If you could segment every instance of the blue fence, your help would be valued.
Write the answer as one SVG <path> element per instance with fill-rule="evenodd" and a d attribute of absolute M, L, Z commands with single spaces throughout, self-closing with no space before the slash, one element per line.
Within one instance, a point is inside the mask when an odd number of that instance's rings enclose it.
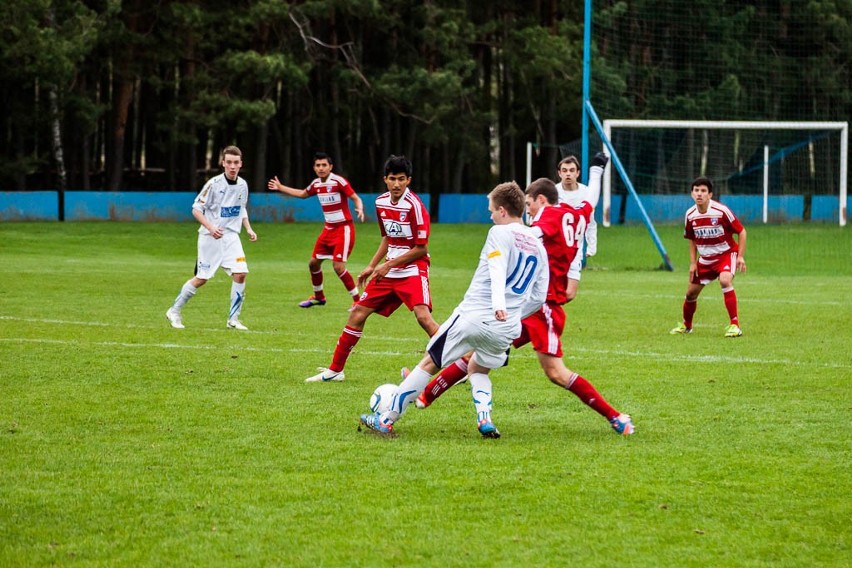
<path fill-rule="evenodd" d="M 62 196 L 64 200 L 62 211 L 65 221 L 194 221 L 191 212 L 191 204 L 196 196 L 196 192 L 127 192 L 67 191 Z M 249 209 L 253 221 L 266 222 L 316 222 L 322 220 L 321 208 L 315 198 L 299 199 L 274 193 L 256 193 L 251 195 Z M 60 219 L 60 194 L 56 191 L 35 191 L 31 192 L 0 192 L 0 221 L 56 221 Z M 485 194 L 441 194 L 439 198 L 439 215 L 435 222 L 446 223 L 490 223 Z M 689 195 L 642 195 L 642 202 L 651 219 L 656 223 L 680 222 L 687 208 L 693 204 Z M 769 196 L 768 215 L 770 222 L 796 222 L 802 219 L 804 208 L 804 196 Z M 728 196 L 722 200 L 746 223 L 758 223 L 762 221 L 763 199 L 758 195 Z M 836 196 L 813 196 L 811 206 L 811 220 L 836 224 L 839 218 L 838 201 Z M 635 201 L 629 198 L 625 210 L 625 223 L 641 223 Z M 370 205 L 378 194 L 360 193 L 366 205 L 366 216 L 375 221 L 374 209 Z M 616 223 L 623 196 L 612 196 L 611 220 Z M 420 195 L 426 206 L 430 207 L 430 195 Z M 601 212 L 595 213 L 600 223 Z"/>

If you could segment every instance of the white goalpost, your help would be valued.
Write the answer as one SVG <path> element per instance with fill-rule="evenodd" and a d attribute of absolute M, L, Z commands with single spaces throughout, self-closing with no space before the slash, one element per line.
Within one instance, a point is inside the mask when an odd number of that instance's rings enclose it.
<path fill-rule="evenodd" d="M 839 208 L 838 221 L 840 226 L 846 226 L 846 214 L 848 167 L 848 144 L 849 126 L 848 122 L 796 122 L 730 121 L 651 120 L 632 120 L 610 119 L 603 121 L 604 136 L 608 140 L 612 140 L 612 130 L 616 128 L 637 129 L 691 129 L 707 131 L 720 130 L 759 130 L 763 131 L 776 130 L 799 131 L 838 131 L 840 135 L 839 160 L 839 175 L 838 192 Z M 770 163 L 769 146 L 763 145 L 763 223 L 768 222 L 769 214 L 770 177 L 769 172 Z M 612 168 L 607 168 L 602 189 L 602 206 L 604 211 L 611 210 Z M 611 225 L 608 216 L 603 219 L 604 226 Z M 528 147 L 528 165 L 530 159 Z"/>

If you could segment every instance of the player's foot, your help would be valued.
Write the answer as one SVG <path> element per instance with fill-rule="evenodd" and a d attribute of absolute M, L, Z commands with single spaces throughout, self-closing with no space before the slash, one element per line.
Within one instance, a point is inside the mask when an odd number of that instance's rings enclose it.
<path fill-rule="evenodd" d="M 171 326 L 176 329 L 184 329 L 185 327 L 182 322 L 181 315 L 179 311 L 173 308 L 169 308 L 166 313 L 166 316 Z"/>
<path fill-rule="evenodd" d="M 609 157 L 603 152 L 597 152 L 592 159 L 590 167 L 599 166 L 597 167 L 605 168 L 609 161 Z"/>
<path fill-rule="evenodd" d="M 735 324 L 731 324 L 726 328 L 724 336 L 727 337 L 738 337 L 743 335 L 743 331 L 739 326 Z"/>
<path fill-rule="evenodd" d="M 393 433 L 393 423 L 381 423 L 380 414 L 378 412 L 371 414 L 362 414 L 359 421 L 369 429 L 379 434 L 388 435 Z"/>
<path fill-rule="evenodd" d="M 323 306 L 327 303 L 325 298 L 321 299 L 318 299 L 314 296 L 312 296 L 306 300 L 299 303 L 299 307 L 304 308 L 309 308 L 315 306 Z"/>
<path fill-rule="evenodd" d="M 491 420 L 483 419 L 478 422 L 478 429 L 483 438 L 497 439 L 501 437 L 501 434 Z"/>
<path fill-rule="evenodd" d="M 613 429 L 617 434 L 626 436 L 634 433 L 635 429 L 630 416 L 626 414 L 620 414 L 612 419 L 610 423 Z"/>
<path fill-rule="evenodd" d="M 680 323 L 676 328 L 671 329 L 669 333 L 673 335 L 684 334 L 688 334 L 692 333 L 692 328 L 687 328 L 684 323 Z"/>
<path fill-rule="evenodd" d="M 336 372 L 326 368 L 318 367 L 317 369 L 319 373 L 306 379 L 305 382 L 343 382 L 345 377 L 344 371 Z"/>
<path fill-rule="evenodd" d="M 244 325 L 237 319 L 232 319 L 227 322 L 227 329 L 234 329 L 242 331 L 246 331 L 249 329 Z"/>
<path fill-rule="evenodd" d="M 416 408 L 420 409 L 424 409 L 430 406 L 431 402 L 427 400 L 425 395 L 425 391 L 422 391 L 415 401 Z"/>

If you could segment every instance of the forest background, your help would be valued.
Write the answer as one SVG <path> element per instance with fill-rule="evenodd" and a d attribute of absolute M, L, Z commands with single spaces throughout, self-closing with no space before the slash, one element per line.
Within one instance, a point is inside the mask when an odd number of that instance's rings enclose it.
<path fill-rule="evenodd" d="M 523 179 L 526 142 L 535 141 L 555 165 L 560 143 L 580 137 L 583 69 L 583 1 L 304 0 L 296 1 L 4 0 L 0 5 L 0 95 L 5 113 L 0 114 L 0 190 L 73 189 L 195 191 L 206 176 L 218 170 L 218 151 L 236 142 L 246 154 L 243 174 L 254 191 L 263 191 L 272 174 L 297 188 L 310 182 L 312 154 L 320 149 L 335 156 L 335 169 L 363 191 L 375 191 L 386 155 L 401 152 L 413 158 L 417 191 L 431 194 L 486 191 L 498 180 Z M 696 0 L 692 2 L 595 0 L 595 23 L 608 35 L 593 35 L 593 98 L 602 118 L 685 118 L 705 120 L 848 120 L 852 106 L 852 3 L 848 0 Z M 647 48 L 643 38 L 665 39 Z"/>

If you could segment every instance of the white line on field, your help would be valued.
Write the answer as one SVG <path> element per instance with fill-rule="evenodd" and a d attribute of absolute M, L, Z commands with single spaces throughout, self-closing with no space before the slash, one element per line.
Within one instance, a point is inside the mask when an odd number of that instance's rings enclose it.
<path fill-rule="evenodd" d="M 852 365 L 836 363 L 794 361 L 786 359 L 764 359 L 715 355 L 676 355 L 653 352 L 617 350 L 574 348 L 572 352 L 588 353 L 611 357 L 651 358 L 658 361 L 671 362 L 777 365 L 852 370 Z M 0 342 L 9 343 L 35 343 L 79 346 L 83 345 L 150 349 L 224 350 L 222 346 L 192 345 L 170 343 L 93 342 L 82 343 L 78 341 L 30 338 L 0 338 Z M 297 348 L 291 349 L 249 347 L 244 346 L 232 346 L 233 351 L 284 353 L 314 353 L 329 354 L 329 348 L 322 349 L 318 348 L 306 349 Z M 389 356 L 410 355 L 411 351 L 369 350 L 358 350 L 359 354 L 374 356 Z M 512 358 L 535 358 L 532 350 L 512 351 Z"/>

